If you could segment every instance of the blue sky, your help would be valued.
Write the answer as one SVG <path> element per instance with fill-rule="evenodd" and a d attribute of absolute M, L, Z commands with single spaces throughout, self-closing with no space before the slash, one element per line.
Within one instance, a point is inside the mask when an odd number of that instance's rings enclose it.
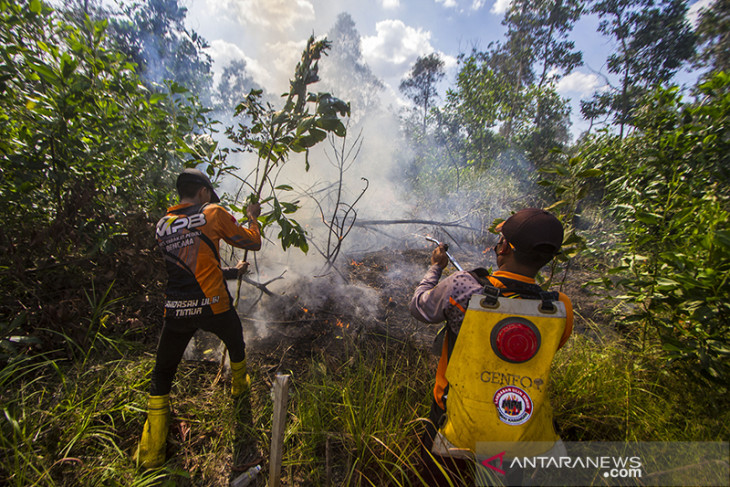
<path fill-rule="evenodd" d="M 187 0 L 188 24 L 210 42 L 215 72 L 219 73 L 233 59 L 244 59 L 253 78 L 270 91 L 283 91 L 309 35 L 324 36 L 334 24 L 339 13 L 348 11 L 361 35 L 363 57 L 372 70 L 388 87 L 384 96 L 399 102 L 398 84 L 418 57 L 438 51 L 446 62 L 447 74 L 442 90 L 453 82 L 456 71 L 456 55 L 469 51 L 474 46 L 485 49 L 490 42 L 503 39 L 504 31 L 501 22 L 510 0 L 382 0 L 360 1 L 320 0 Z M 577 25 L 572 36 L 577 48 L 583 52 L 585 64 L 559 81 L 557 88 L 562 95 L 571 99 L 573 110 L 573 133 L 578 134 L 587 127 L 578 114 L 578 102 L 606 84 L 605 58 L 611 50 L 610 41 L 596 32 L 597 19 L 586 15 Z M 690 15 L 694 16 L 698 10 L 713 0 L 691 1 Z M 690 80 L 691 74 L 683 74 L 678 79 L 679 83 Z"/>

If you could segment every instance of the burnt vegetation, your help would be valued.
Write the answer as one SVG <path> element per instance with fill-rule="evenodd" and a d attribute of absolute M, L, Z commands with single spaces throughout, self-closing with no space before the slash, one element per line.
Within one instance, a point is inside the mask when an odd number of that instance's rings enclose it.
<path fill-rule="evenodd" d="M 567 228 L 562 254 L 539 274 L 541 286 L 570 295 L 577 315 L 573 336 L 555 361 L 550 392 L 564 440 L 716 441 L 730 438 L 727 398 L 730 376 L 730 199 L 728 179 L 730 100 L 726 1 L 716 0 L 691 27 L 682 1 L 513 1 L 505 20 L 505 40 L 460 55 L 456 79 L 447 81 L 437 53 L 418 58 L 400 86 L 414 107 L 392 114 L 377 102 L 383 86 L 362 60 L 357 29 L 348 14 L 340 14 L 329 40 L 310 38 L 283 99 L 255 84 L 242 62 L 231 64 L 216 92 L 205 40 L 184 26 L 186 11 L 175 1 L 148 0 L 116 10 L 95 2 L 68 1 L 55 8 L 39 0 L 0 1 L 0 286 L 0 457 L 0 485 L 224 485 L 252 465 L 268 465 L 272 408 L 269 392 L 276 372 L 293 375 L 282 481 L 286 485 L 423 485 L 415 464 L 437 358 L 430 350 L 439 327 L 413 321 L 407 304 L 428 263 L 432 246 L 423 234 L 451 243 L 451 252 L 465 269 L 492 266 L 493 224 L 513 210 L 531 206 L 553 210 Z M 159 332 L 165 277 L 153 225 L 175 198 L 173 178 L 184 167 L 203 167 L 225 191 L 224 204 L 240 215 L 248 201 L 262 202 L 265 243 L 260 254 L 243 256 L 227 248 L 221 253 L 227 265 L 246 257 L 254 271 L 229 285 L 243 322 L 253 386 L 245 401 L 230 400 L 218 343 L 204 343 L 181 365 L 173 389 L 173 419 L 165 467 L 143 473 L 130 458 L 143 423 L 145 398 Z M 615 81 L 580 105 L 590 129 L 575 140 L 569 138 L 569 105 L 556 91 L 556 83 L 583 63 L 580 46 L 570 40 L 571 27 L 588 11 L 600 18 L 598 31 L 619 46 L 607 62 Z M 695 83 L 681 90 L 673 81 L 678 70 L 691 65 L 701 70 Z M 388 137 L 374 140 L 371 116 Z M 394 145 L 386 165 L 381 158 L 389 143 Z M 231 123 L 224 129 L 213 114 Z"/>

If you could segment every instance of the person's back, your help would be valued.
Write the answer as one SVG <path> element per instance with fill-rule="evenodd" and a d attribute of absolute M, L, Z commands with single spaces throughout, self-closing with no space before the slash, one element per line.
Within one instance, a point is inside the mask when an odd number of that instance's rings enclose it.
<path fill-rule="evenodd" d="M 443 248 L 436 248 L 432 255 L 432 266 L 417 288 L 411 301 L 411 314 L 418 319 L 430 323 L 447 322 L 439 335 L 442 342 L 429 425 L 422 439 L 424 460 L 436 483 L 445 481 L 431 459 L 435 456 L 439 463 L 462 468 L 467 464 L 454 460 L 458 456 L 473 458 L 479 442 L 506 441 L 522 436 L 535 441 L 557 439 L 552 424 L 552 413 L 545 395 L 550 364 L 556 350 L 564 344 L 571 333 L 573 316 L 570 300 L 563 293 L 545 294 L 535 282 L 536 273 L 559 252 L 563 236 L 562 224 L 553 216 L 541 210 L 527 209 L 515 214 L 497 228 L 503 234 L 494 249 L 499 270 L 489 276 L 484 269 L 455 272 L 438 284 L 442 272 L 448 262 Z M 557 318 L 543 319 L 539 312 L 524 320 L 530 324 L 516 325 L 514 320 L 500 324 L 483 293 L 496 304 L 499 293 L 508 296 L 502 311 L 515 298 L 535 300 L 510 306 L 516 309 L 535 309 L 544 301 L 554 301 L 560 312 Z M 498 344 L 512 343 L 518 355 L 504 360 Z M 520 365 L 514 358 L 523 359 L 527 349 L 536 352 Z M 449 410 L 449 389 L 455 389 L 451 402 L 455 407 Z M 458 340 L 463 328 L 465 337 Z M 535 375 L 538 371 L 544 378 Z"/>
<path fill-rule="evenodd" d="M 234 268 L 222 268 L 219 253 L 219 243 L 221 239 L 236 247 L 251 250 L 260 250 L 261 239 L 258 221 L 261 206 L 252 203 L 247 209 L 249 228 L 239 225 L 233 216 L 216 203 L 220 201 L 206 175 L 195 169 L 185 169 L 178 177 L 176 184 L 181 203 L 169 208 L 156 227 L 157 242 L 164 258 L 168 276 L 164 312 L 164 321 L 150 382 L 147 418 L 136 455 L 137 462 L 145 468 L 159 467 L 165 461 L 165 448 L 170 416 L 169 397 L 173 379 L 186 347 L 198 329 L 213 333 L 225 343 L 229 355 L 231 370 L 231 394 L 238 397 L 248 388 L 250 380 L 246 372 L 245 346 L 240 318 L 234 308 L 225 280 L 233 278 L 246 269 L 247 263 L 241 262 Z"/>
<path fill-rule="evenodd" d="M 183 318 L 193 316 L 208 316 L 215 315 L 228 311 L 231 306 L 231 302 L 220 261 L 219 250 L 219 241 L 223 239 L 240 248 L 257 251 L 260 247 L 260 237 L 257 231 L 240 227 L 225 209 L 214 203 L 181 203 L 170 208 L 157 224 L 156 235 L 159 246 L 164 255 L 168 278 L 166 290 L 165 316 L 172 318 Z"/>

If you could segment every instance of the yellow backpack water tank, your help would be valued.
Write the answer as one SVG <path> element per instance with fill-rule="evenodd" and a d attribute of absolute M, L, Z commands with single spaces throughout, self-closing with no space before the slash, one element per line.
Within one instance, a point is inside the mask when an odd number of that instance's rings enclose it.
<path fill-rule="evenodd" d="M 445 422 L 439 431 L 442 442 L 436 441 L 434 450 L 440 449 L 439 454 L 490 456 L 504 451 L 507 457 L 519 455 L 529 456 L 541 454 L 550 449 L 559 438 L 553 426 L 553 415 L 547 392 L 551 364 L 566 326 L 566 312 L 564 304 L 558 301 L 547 302 L 537 299 L 488 298 L 482 295 L 473 295 L 471 299 L 451 355 L 446 373 L 449 384 Z"/>

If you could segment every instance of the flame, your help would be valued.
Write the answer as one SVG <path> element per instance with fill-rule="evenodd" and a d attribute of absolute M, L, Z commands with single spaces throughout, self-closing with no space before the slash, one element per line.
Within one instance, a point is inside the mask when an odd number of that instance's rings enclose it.
<path fill-rule="evenodd" d="M 363 265 L 363 262 L 358 262 L 353 259 L 351 262 L 351 265 L 355 267 L 359 267 L 359 266 Z"/>
<path fill-rule="evenodd" d="M 337 326 L 340 328 L 345 328 L 349 329 L 350 324 L 348 322 L 347 324 L 343 323 L 340 319 L 338 319 L 336 325 Z"/>
<path fill-rule="evenodd" d="M 303 313 L 307 313 L 310 311 L 306 308 L 304 307 L 300 308 L 305 312 Z"/>

